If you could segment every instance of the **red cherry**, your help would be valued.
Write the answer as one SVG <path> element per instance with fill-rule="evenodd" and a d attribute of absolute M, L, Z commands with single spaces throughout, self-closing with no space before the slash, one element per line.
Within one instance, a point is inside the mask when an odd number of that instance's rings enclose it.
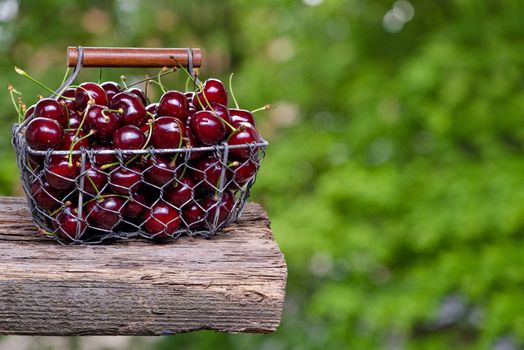
<path fill-rule="evenodd" d="M 86 149 L 90 147 L 90 143 L 88 138 L 83 138 L 87 135 L 83 131 L 79 131 L 77 136 L 77 130 L 69 130 L 64 133 L 63 140 L 57 149 L 60 150 L 70 150 L 71 145 L 74 143 L 73 150 L 80 150 L 82 146 Z"/>
<path fill-rule="evenodd" d="M 217 190 L 219 186 L 219 182 L 223 167 L 221 161 L 215 157 L 207 157 L 196 162 L 191 171 L 191 175 L 195 183 L 195 186 L 204 190 L 213 191 Z"/>
<path fill-rule="evenodd" d="M 183 146 L 182 139 L 184 136 L 184 127 L 182 122 L 178 119 L 171 117 L 158 117 L 154 122 L 153 127 L 152 142 L 153 146 L 157 149 L 170 149 L 179 148 Z"/>
<path fill-rule="evenodd" d="M 132 88 L 126 91 L 128 92 L 128 93 L 136 95 L 141 101 L 144 106 L 148 105 L 147 104 L 147 98 L 142 90 L 138 88 Z"/>
<path fill-rule="evenodd" d="M 168 187 L 165 193 L 165 198 L 168 202 L 172 204 L 178 208 L 180 208 L 190 201 L 193 197 L 193 190 L 195 186 L 194 182 L 189 176 L 185 176 L 179 180 L 173 181 Z"/>
<path fill-rule="evenodd" d="M 231 135 L 228 141 L 229 146 L 240 145 L 248 145 L 261 142 L 261 138 L 260 135 L 254 126 L 248 123 L 241 123 L 238 127 L 236 132 Z M 247 159 L 258 154 L 259 147 L 246 147 L 239 148 L 233 148 L 229 150 L 231 156 L 236 157 L 242 159 Z"/>
<path fill-rule="evenodd" d="M 130 198 L 124 206 L 123 216 L 127 218 L 138 218 L 142 216 L 145 212 L 147 208 L 145 197 L 142 193 L 138 192 L 133 192 Z"/>
<path fill-rule="evenodd" d="M 195 202 L 191 202 L 183 208 L 182 213 L 182 217 L 183 221 L 188 228 L 193 229 L 200 228 L 204 226 L 205 222 L 204 220 L 205 216 L 205 212 L 199 204 Z"/>
<path fill-rule="evenodd" d="M 230 120 L 230 124 L 236 128 L 242 123 L 246 122 L 251 124 L 251 125 L 255 126 L 255 120 L 253 115 L 250 111 L 243 109 L 236 109 L 230 108 L 232 109 L 229 109 Z"/>
<path fill-rule="evenodd" d="M 191 117 L 190 123 L 190 127 L 192 132 L 197 139 L 203 144 L 208 146 L 218 144 L 223 141 L 226 135 L 226 129 L 224 124 L 219 117 L 212 112 L 207 110 L 203 110 L 196 113 Z"/>
<path fill-rule="evenodd" d="M 158 104 L 157 115 L 162 116 L 168 116 L 177 118 L 181 120 L 181 121 L 185 121 L 188 115 L 188 106 L 186 98 L 183 93 L 175 90 L 171 90 L 164 93 L 161 98 Z"/>
<path fill-rule="evenodd" d="M 36 150 L 46 150 L 50 148 L 54 148 L 59 145 L 60 145 L 63 139 L 63 127 L 55 120 L 44 118 L 34 118 L 29 123 L 25 132 L 25 135 L 27 143 L 30 147 Z"/>
<path fill-rule="evenodd" d="M 106 173 L 94 165 L 88 162 L 85 167 L 86 170 L 84 174 L 84 191 L 88 194 L 94 196 L 100 193 L 104 190 L 108 177 Z"/>
<path fill-rule="evenodd" d="M 53 226 L 61 238 L 65 240 L 73 240 L 77 239 L 84 233 L 86 229 L 85 216 L 85 212 L 82 212 L 81 218 L 79 221 L 78 214 L 78 208 L 64 207 L 58 214 L 53 222 Z"/>
<path fill-rule="evenodd" d="M 203 109 L 207 106 L 207 102 L 211 103 L 214 102 L 227 106 L 228 102 L 228 95 L 223 83 L 219 80 L 215 79 L 207 79 L 203 85 L 203 90 L 196 93 L 193 99 L 193 104 L 197 110 Z"/>
<path fill-rule="evenodd" d="M 149 158 L 146 163 L 146 169 L 144 175 L 146 181 L 157 186 L 162 187 L 166 185 L 172 181 L 176 175 L 175 168 L 171 161 L 168 157 L 160 156 L 156 156 L 155 159 Z"/>
<path fill-rule="evenodd" d="M 61 203 L 60 200 L 60 191 L 53 188 L 46 182 L 37 181 L 32 184 L 30 189 L 31 195 L 36 204 L 42 209 L 51 211 L 59 207 Z"/>
<path fill-rule="evenodd" d="M 121 114 L 121 125 L 131 125 L 140 126 L 144 124 L 147 120 L 147 114 L 144 105 L 139 97 L 134 94 L 126 92 L 121 92 L 114 96 L 111 101 L 110 105 L 112 109 L 117 110 L 122 109 L 124 114 Z"/>
<path fill-rule="evenodd" d="M 106 94 L 103 88 L 99 85 L 95 83 L 90 82 L 86 82 L 81 84 L 76 88 L 75 93 L 75 99 L 76 107 L 78 111 L 83 111 L 86 107 L 89 100 L 92 99 L 94 100 L 94 104 L 108 106 L 108 99 Z"/>
<path fill-rule="evenodd" d="M 248 182 L 256 174 L 257 168 L 257 164 L 250 159 L 243 161 L 236 161 L 232 162 L 231 166 L 229 167 L 233 173 L 233 180 L 237 185 L 242 185 Z"/>
<path fill-rule="evenodd" d="M 93 151 L 93 163 L 97 166 L 99 167 L 103 165 L 110 164 L 116 162 L 116 155 L 111 153 L 105 154 L 95 154 Z M 94 143 L 91 148 L 94 151 L 114 151 L 114 148 L 112 146 L 104 144 Z"/>
<path fill-rule="evenodd" d="M 104 230 L 112 230 L 121 220 L 120 213 L 125 202 L 120 197 L 108 195 L 99 200 L 95 200 L 88 202 L 85 208 L 88 222 L 96 228 Z"/>
<path fill-rule="evenodd" d="M 136 166 L 130 166 L 126 167 L 120 166 L 114 170 L 110 174 L 110 185 L 112 189 L 115 193 L 128 195 L 126 194 L 137 191 L 141 185 L 142 176 L 141 175 L 141 169 Z"/>
<path fill-rule="evenodd" d="M 146 106 L 146 111 L 153 115 L 156 115 L 157 110 L 158 106 L 158 103 L 152 103 Z"/>
<path fill-rule="evenodd" d="M 56 156 L 52 156 L 49 161 L 45 175 L 45 177 L 50 186 L 56 189 L 63 190 L 71 188 L 75 185 L 75 180 L 79 174 L 80 171 L 78 162 L 74 162 L 70 165 L 67 157 Z"/>
<path fill-rule="evenodd" d="M 121 92 L 121 88 L 119 84 L 115 82 L 109 81 L 101 84 L 101 86 L 104 90 L 108 99 L 108 101 L 111 101 L 114 96 L 120 92 Z"/>
<path fill-rule="evenodd" d="M 138 150 L 142 149 L 145 145 L 147 140 L 143 132 L 137 127 L 133 125 L 126 125 L 116 130 L 113 136 L 113 143 L 115 147 L 124 150 Z"/>
<path fill-rule="evenodd" d="M 27 166 L 29 167 L 30 171 L 35 172 L 41 168 L 44 164 L 45 160 L 45 156 L 43 156 L 28 154 L 26 158 L 27 162 Z"/>
<path fill-rule="evenodd" d="M 34 114 L 34 112 L 36 104 L 31 106 L 26 110 L 26 112 L 24 114 L 24 120 L 28 119 L 28 118 Z"/>
<path fill-rule="evenodd" d="M 180 226 L 180 219 L 178 211 L 170 205 L 164 202 L 159 202 L 146 212 L 144 219 L 144 227 L 145 231 L 155 238 L 165 238 L 175 233 Z"/>
<path fill-rule="evenodd" d="M 234 196 L 232 192 L 227 190 L 222 193 L 222 201 L 220 207 L 218 205 L 218 197 L 214 196 L 208 197 L 203 200 L 202 206 L 207 213 L 207 221 L 210 226 L 214 226 L 213 225 L 217 211 L 218 209 L 218 219 L 217 226 L 221 225 L 227 220 L 233 209 L 235 204 L 235 200 Z"/>
<path fill-rule="evenodd" d="M 68 120 L 68 128 L 71 129 L 78 129 L 80 126 L 82 118 L 76 111 L 68 110 L 69 119 Z"/>
<path fill-rule="evenodd" d="M 61 95 L 58 99 L 58 100 L 63 106 L 65 111 L 66 108 L 68 111 L 76 111 L 75 94 L 75 88 L 67 88 Z"/>
<path fill-rule="evenodd" d="M 219 103 L 215 102 L 211 103 L 211 108 L 207 107 L 206 110 L 211 110 L 215 112 L 215 113 L 221 120 L 231 124 L 230 115 L 228 108 L 223 105 Z"/>
<path fill-rule="evenodd" d="M 34 114 L 36 118 L 48 118 L 56 121 L 63 127 L 67 125 L 67 117 L 61 104 L 56 100 L 49 98 L 44 98 L 39 100 L 34 109 Z"/>
<path fill-rule="evenodd" d="M 98 105 L 94 105 L 90 107 L 90 108 L 86 116 L 85 124 L 87 129 L 96 131 L 95 136 L 98 140 L 102 141 L 106 141 L 111 140 L 114 132 L 119 128 L 120 124 L 120 116 L 116 113 L 111 112 L 107 111 L 107 107 Z"/>

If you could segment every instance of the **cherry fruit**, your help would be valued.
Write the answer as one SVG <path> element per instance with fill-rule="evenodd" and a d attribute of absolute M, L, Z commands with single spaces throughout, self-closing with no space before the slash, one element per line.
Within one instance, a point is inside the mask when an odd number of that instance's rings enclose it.
<path fill-rule="evenodd" d="M 147 115 L 146 110 L 143 103 L 139 97 L 134 94 L 127 92 L 120 92 L 112 98 L 110 105 L 111 108 L 115 110 L 122 110 L 123 112 L 121 116 L 121 125 L 131 125 L 140 126 L 145 123 L 147 119 Z"/>
<path fill-rule="evenodd" d="M 188 104 L 185 95 L 181 92 L 175 90 L 171 90 L 164 93 L 161 98 L 158 104 L 157 115 L 162 116 L 168 116 L 177 118 L 181 120 L 181 121 L 185 121 L 188 116 Z"/>
<path fill-rule="evenodd" d="M 28 123 L 25 133 L 26 141 L 30 147 L 36 150 L 46 150 L 50 148 L 54 148 L 60 145 L 63 139 L 63 127 L 55 120 L 44 118 L 34 118 Z"/>
<path fill-rule="evenodd" d="M 116 196 L 108 195 L 96 200 L 88 202 L 86 206 L 87 218 L 88 222 L 96 228 L 104 230 L 110 230 L 116 226 L 121 220 L 120 213 L 124 204 L 123 199 Z"/>
<path fill-rule="evenodd" d="M 223 141 L 226 135 L 226 129 L 224 124 L 220 118 L 212 112 L 207 110 L 203 110 L 196 113 L 191 117 L 190 123 L 190 127 L 193 134 L 202 144 L 209 146 L 213 145 L 218 144 Z"/>
<path fill-rule="evenodd" d="M 144 227 L 145 231 L 155 238 L 166 238 L 175 233 L 180 226 L 180 219 L 179 212 L 169 204 L 160 201 L 147 211 L 144 218 Z"/>
<path fill-rule="evenodd" d="M 63 127 L 67 125 L 67 117 L 61 104 L 61 103 L 56 100 L 49 98 L 44 98 L 39 100 L 34 109 L 34 114 L 36 118 L 48 118 L 56 121 Z"/>
<path fill-rule="evenodd" d="M 75 93 L 75 101 L 76 107 L 78 111 L 83 111 L 87 106 L 89 100 L 93 100 L 94 104 L 101 105 L 108 105 L 108 99 L 104 89 L 99 85 L 95 83 L 90 82 L 86 82 L 81 84 L 76 88 Z"/>

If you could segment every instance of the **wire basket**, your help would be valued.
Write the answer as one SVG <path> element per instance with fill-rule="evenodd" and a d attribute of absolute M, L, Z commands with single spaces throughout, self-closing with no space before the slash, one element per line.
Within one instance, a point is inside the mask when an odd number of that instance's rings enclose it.
<path fill-rule="evenodd" d="M 108 149 L 81 149 L 73 151 L 35 150 L 28 146 L 24 133 L 31 116 L 19 125 L 15 124 L 12 130 L 12 142 L 15 150 L 23 188 L 26 195 L 34 223 L 43 234 L 64 243 L 91 244 L 140 236 L 150 239 L 178 238 L 182 235 L 210 237 L 238 219 L 244 207 L 266 151 L 267 141 L 248 144 L 230 145 L 226 142 L 211 147 L 189 147 L 169 149 L 156 149 L 151 147 L 140 150 Z M 69 58 L 76 57 L 75 68 L 71 75 L 52 97 L 56 99 L 77 77 L 85 61 L 85 66 L 94 66 L 82 48 L 75 48 L 72 56 L 70 47 Z M 129 49 L 121 49 L 128 55 L 114 55 L 98 66 L 167 66 L 161 60 L 148 58 L 146 63 L 135 64 L 129 60 Z M 66 177 L 51 170 L 49 164 L 56 158 L 71 155 L 76 165 L 76 172 Z M 193 75 L 194 49 L 171 49 L 170 54 L 178 54 L 177 64 L 185 64 Z M 50 179 L 61 182 L 63 188 L 59 190 L 45 185 Z M 74 225 L 73 234 L 64 228 L 64 222 Z M 103 170 L 95 165 L 113 163 L 112 167 Z M 137 49 L 131 49 L 138 55 L 143 54 Z M 170 166 L 166 166 L 166 159 L 170 160 Z"/>

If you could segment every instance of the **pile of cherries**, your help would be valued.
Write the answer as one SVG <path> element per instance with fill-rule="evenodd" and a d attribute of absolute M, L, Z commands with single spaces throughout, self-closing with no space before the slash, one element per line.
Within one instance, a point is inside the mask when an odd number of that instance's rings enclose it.
<path fill-rule="evenodd" d="M 182 230 L 189 232 L 205 231 L 226 223 L 234 209 L 239 195 L 251 184 L 258 169 L 260 136 L 252 113 L 244 109 L 228 108 L 228 94 L 222 82 L 216 79 L 207 79 L 195 92 L 165 91 L 157 103 L 150 103 L 142 90 L 137 88 L 123 88 L 115 82 L 94 83 L 88 82 L 66 89 L 57 99 L 43 98 L 25 112 L 25 119 L 30 118 L 25 129 L 25 140 L 32 151 L 62 151 L 60 155 L 50 152 L 45 155 L 28 152 L 27 165 L 32 175 L 30 194 L 38 208 L 50 219 L 55 234 L 64 240 L 86 240 L 116 232 L 136 231 L 150 238 L 167 238 Z M 227 161 L 222 159 L 224 153 L 213 146 L 226 144 L 230 146 Z M 77 207 L 80 192 L 83 198 L 82 208 Z M 209 151 L 200 148 L 212 146 Z M 178 152 L 166 151 L 179 148 Z"/>

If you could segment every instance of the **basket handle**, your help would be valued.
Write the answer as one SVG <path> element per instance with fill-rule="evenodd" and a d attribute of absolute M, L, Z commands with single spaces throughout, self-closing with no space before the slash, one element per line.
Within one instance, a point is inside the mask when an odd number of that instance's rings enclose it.
<path fill-rule="evenodd" d="M 196 68 L 201 66 L 202 62 L 202 54 L 200 48 L 143 48 L 121 47 L 83 47 L 83 56 L 82 67 L 134 67 L 151 68 L 174 67 L 178 63 L 187 67 L 190 63 L 190 54 L 192 54 L 192 66 Z M 78 61 L 79 51 L 77 47 L 68 47 L 67 52 L 67 63 L 68 67 L 75 67 Z"/>

